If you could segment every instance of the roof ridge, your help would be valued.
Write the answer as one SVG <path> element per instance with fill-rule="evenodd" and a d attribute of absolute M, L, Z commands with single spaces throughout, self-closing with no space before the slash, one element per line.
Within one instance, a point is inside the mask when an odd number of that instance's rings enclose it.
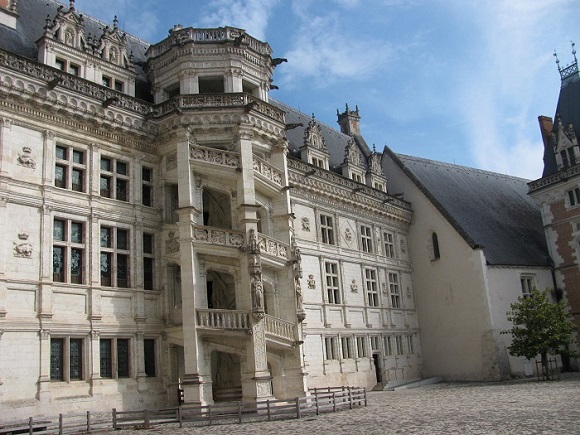
<path fill-rule="evenodd" d="M 513 175 L 505 174 L 479 168 L 455 164 L 455 163 L 444 162 L 431 159 L 403 154 L 399 153 L 395 153 L 399 158 L 404 159 L 425 162 L 425 163 L 434 164 L 441 166 L 452 168 L 460 169 L 464 170 L 475 171 L 482 174 L 490 175 L 507 179 L 516 180 L 522 180 L 527 182 L 531 181 L 531 180 Z"/>

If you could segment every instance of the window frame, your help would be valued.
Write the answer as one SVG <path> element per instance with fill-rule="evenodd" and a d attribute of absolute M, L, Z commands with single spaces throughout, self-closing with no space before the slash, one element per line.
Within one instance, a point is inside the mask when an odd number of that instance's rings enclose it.
<path fill-rule="evenodd" d="M 321 213 L 319 216 L 320 231 L 321 237 L 321 242 L 327 244 L 331 245 L 335 245 L 336 243 L 334 235 L 335 234 L 334 227 L 334 217 L 331 215 Z"/>
<path fill-rule="evenodd" d="M 328 261 L 324 261 L 324 268 L 325 286 L 327 299 L 329 304 L 341 304 L 340 278 L 339 267 L 338 262 Z"/>
<path fill-rule="evenodd" d="M 132 360 L 131 362 L 132 352 L 131 345 L 132 343 L 130 338 L 120 337 L 101 337 L 99 340 L 99 357 L 100 377 L 104 379 L 126 379 L 131 378 L 132 372 Z M 103 350 L 104 341 L 110 343 L 110 355 L 106 356 L 107 360 L 104 361 Z M 108 363 L 110 370 L 106 370 L 107 373 L 103 373 L 103 363 Z M 120 344 L 127 347 L 120 350 Z M 120 370 L 122 371 L 120 375 Z"/>
<path fill-rule="evenodd" d="M 403 340 L 403 336 L 401 335 L 395 335 L 395 348 L 396 354 L 397 356 L 404 355 L 405 355 L 404 350 Z"/>
<path fill-rule="evenodd" d="M 526 274 L 522 274 L 520 277 L 520 282 L 521 296 L 524 298 L 533 298 L 533 289 L 536 288 L 535 281 L 536 283 L 536 278 L 534 275 Z"/>
<path fill-rule="evenodd" d="M 85 222 L 74 220 L 59 216 L 54 216 L 52 224 L 52 279 L 54 283 L 85 284 L 85 272 L 86 268 L 85 264 L 86 258 L 86 227 Z M 62 251 L 62 272 L 55 272 L 55 267 L 56 253 L 57 249 Z M 75 252 L 80 254 L 79 266 L 80 270 L 80 274 L 74 274 L 72 269 L 75 264 L 73 257 Z M 73 241 L 73 225 L 80 225 L 80 230 L 81 242 Z M 58 240 L 55 233 L 57 227 L 56 222 L 62 222 L 63 226 L 62 233 L 62 240 Z M 57 274 L 62 276 L 57 278 Z"/>
<path fill-rule="evenodd" d="M 567 191 L 568 197 L 568 202 L 570 207 L 574 207 L 575 206 L 580 205 L 580 187 L 576 187 L 572 189 Z"/>
<path fill-rule="evenodd" d="M 354 337 L 347 336 L 345 337 L 340 337 L 341 345 L 342 359 L 354 359 L 354 355 L 352 343 L 352 338 Z"/>
<path fill-rule="evenodd" d="M 157 340 L 153 338 L 144 338 L 143 343 L 143 350 L 144 368 L 145 374 L 149 377 L 157 377 Z M 148 348 L 151 346 L 153 350 L 149 349 L 153 353 L 152 358 L 148 356 Z"/>
<path fill-rule="evenodd" d="M 87 179 L 87 169 L 86 158 L 88 154 L 86 150 L 59 142 L 55 143 L 54 166 L 54 172 L 53 183 L 56 188 L 64 189 L 76 192 L 85 193 L 86 191 Z M 59 182 L 57 180 L 58 172 L 57 168 L 62 168 L 63 174 L 63 180 Z M 77 187 L 79 183 L 74 183 L 75 179 L 75 173 L 81 174 L 80 187 Z M 78 155 L 82 156 L 82 163 L 75 162 L 75 157 Z M 64 150 L 64 158 L 59 157 L 58 149 Z"/>
<path fill-rule="evenodd" d="M 125 160 L 107 156 L 101 154 L 99 162 L 99 193 L 101 197 L 126 202 L 130 202 L 131 197 L 130 192 L 130 182 L 131 166 L 129 162 Z M 108 185 L 108 189 L 103 189 L 103 180 L 107 180 Z M 125 165 L 125 173 L 119 170 L 120 165 Z M 104 169 L 103 164 L 108 161 L 108 168 Z M 108 194 L 103 194 L 103 192 L 108 192 Z M 124 189 L 120 188 L 124 185 Z M 123 194 L 119 194 L 122 190 Z"/>
<path fill-rule="evenodd" d="M 155 235 L 151 233 L 144 232 L 142 235 L 143 243 L 142 242 L 143 260 L 143 286 L 144 290 L 154 290 L 155 286 Z M 150 250 L 146 248 L 146 238 L 151 237 Z M 150 272 L 147 272 L 149 268 Z"/>
<path fill-rule="evenodd" d="M 380 301 L 378 287 L 378 274 L 376 269 L 368 267 L 364 267 L 364 274 L 365 292 L 367 297 L 366 301 L 369 307 L 380 307 Z"/>
<path fill-rule="evenodd" d="M 388 272 L 388 278 L 389 292 L 391 303 L 391 308 L 402 308 L 402 301 L 400 289 L 400 277 L 398 272 Z"/>
<path fill-rule="evenodd" d="M 325 353 L 324 351 L 325 360 L 329 361 L 332 360 L 339 360 L 338 349 L 337 345 L 338 337 L 334 336 L 330 336 L 328 337 L 324 337 L 324 341 Z"/>
<path fill-rule="evenodd" d="M 360 229 L 361 250 L 366 253 L 373 253 L 372 227 L 361 223 Z"/>
<path fill-rule="evenodd" d="M 50 358 L 49 377 L 51 382 L 81 382 L 86 380 L 86 352 L 85 337 L 71 336 L 51 335 L 50 340 Z M 55 358 L 53 344 L 58 341 L 62 344 L 59 357 Z M 59 376 L 53 376 L 55 372 L 54 363 L 56 359 L 59 359 L 60 371 Z M 80 351 L 74 355 L 72 351 L 71 342 L 80 344 Z M 74 371 L 79 375 L 71 375 L 71 367 L 74 367 L 73 357 L 80 367 Z"/>
<path fill-rule="evenodd" d="M 149 167 L 142 166 L 141 171 L 141 180 L 142 184 L 141 201 L 142 205 L 149 207 L 154 207 L 153 186 L 153 169 Z M 149 171 L 150 175 L 149 179 L 146 179 L 145 174 L 146 171 Z M 147 196 L 145 192 L 148 192 Z"/>
<path fill-rule="evenodd" d="M 130 228 L 112 226 L 112 225 L 101 224 L 99 233 L 100 275 L 100 286 L 105 287 L 130 288 L 131 284 L 131 232 Z M 103 259 L 108 258 L 109 277 L 103 274 Z M 119 247 L 120 232 L 125 232 L 126 247 Z M 109 241 L 107 245 L 103 245 L 103 230 L 109 230 Z M 120 272 L 120 267 L 124 267 L 124 275 L 126 275 L 125 283 L 123 283 L 123 278 Z M 110 280 L 108 285 L 106 279 Z M 103 279 L 105 276 L 105 282 Z"/>
<path fill-rule="evenodd" d="M 386 231 L 384 232 L 383 233 L 383 240 L 385 256 L 388 258 L 396 258 L 394 233 Z"/>
<path fill-rule="evenodd" d="M 366 341 L 366 336 L 356 336 L 356 340 L 357 356 L 358 359 L 368 358 L 368 349 L 366 344 L 367 340 Z"/>

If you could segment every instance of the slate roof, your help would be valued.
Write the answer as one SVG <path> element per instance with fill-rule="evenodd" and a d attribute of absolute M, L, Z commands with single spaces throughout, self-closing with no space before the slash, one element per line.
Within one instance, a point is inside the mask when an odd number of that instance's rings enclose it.
<path fill-rule="evenodd" d="M 300 159 L 300 153 L 299 149 L 304 145 L 304 134 L 312 117 L 305 114 L 277 100 L 270 99 L 269 103 L 277 107 L 285 112 L 285 121 L 287 124 L 296 123 L 302 123 L 303 125 L 286 131 L 286 134 L 289 145 L 289 154 L 293 157 Z M 329 155 L 329 169 L 334 172 L 342 174 L 341 166 L 344 160 L 345 153 L 345 149 L 351 137 L 327 125 L 316 120 L 317 123 L 320 127 Z M 361 136 L 355 136 L 354 139 L 363 157 L 362 161 L 365 169 L 368 169 L 368 158 L 370 154 L 368 147 Z"/>
<path fill-rule="evenodd" d="M 488 264 L 508 266 L 549 266 L 550 262 L 540 212 L 533 200 L 527 195 L 528 189 L 527 180 L 516 177 L 395 153 L 387 147 L 386 152 L 427 197 L 472 248 L 482 248 Z"/>
<path fill-rule="evenodd" d="M 57 8 L 64 4 L 55 0 L 26 0 L 18 2 L 17 8 L 18 16 L 16 29 L 12 29 L 6 26 L 0 25 L 0 48 L 37 61 L 37 51 L 36 41 L 43 36 L 47 15 L 52 19 L 56 16 Z M 141 66 L 146 60 L 145 53 L 150 44 L 128 33 L 127 34 L 128 53 L 133 52 L 136 71 L 138 78 L 136 84 L 136 96 L 151 102 L 152 98 L 146 76 Z M 85 36 L 90 34 L 99 38 L 106 26 L 112 27 L 112 22 L 108 24 L 87 15 L 82 14 L 82 11 L 76 11 L 83 16 Z M 68 2 L 64 6 L 68 11 Z"/>
<path fill-rule="evenodd" d="M 562 120 L 562 126 L 566 128 L 569 124 L 573 125 L 578 136 L 580 134 L 580 74 L 576 72 L 577 77 L 563 81 L 560 91 L 554 119 L 554 132 L 558 127 L 558 117 Z M 544 151 L 544 169 L 542 177 L 548 176 L 558 172 L 557 164 L 555 158 L 554 152 L 552 148 L 553 144 L 550 140 Z"/>

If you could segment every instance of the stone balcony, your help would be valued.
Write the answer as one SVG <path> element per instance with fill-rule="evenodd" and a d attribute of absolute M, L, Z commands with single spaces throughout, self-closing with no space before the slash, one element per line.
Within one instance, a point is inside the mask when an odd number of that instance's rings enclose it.
<path fill-rule="evenodd" d="M 250 333 L 254 320 L 251 311 L 237 310 L 211 309 L 196 309 L 196 325 L 199 330 L 208 334 L 218 333 L 221 335 L 228 332 L 237 332 Z M 298 342 L 298 333 L 297 324 L 266 314 L 263 319 L 267 344 L 285 348 L 294 347 Z"/>

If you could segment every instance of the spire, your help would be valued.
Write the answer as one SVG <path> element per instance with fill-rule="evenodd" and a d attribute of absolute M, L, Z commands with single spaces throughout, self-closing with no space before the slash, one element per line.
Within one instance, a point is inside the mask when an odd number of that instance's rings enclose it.
<path fill-rule="evenodd" d="M 577 56 L 576 57 L 575 43 L 571 40 L 571 45 L 573 58 L 573 62 L 567 66 L 563 67 L 560 66 L 560 62 L 556 51 L 554 51 L 554 56 L 556 60 L 557 67 L 560 74 L 563 88 L 568 82 L 573 81 L 580 79 Z"/>
<path fill-rule="evenodd" d="M 118 22 L 117 15 L 115 15 L 114 18 L 113 22 L 114 28 L 115 29 L 119 28 L 118 27 Z"/>

